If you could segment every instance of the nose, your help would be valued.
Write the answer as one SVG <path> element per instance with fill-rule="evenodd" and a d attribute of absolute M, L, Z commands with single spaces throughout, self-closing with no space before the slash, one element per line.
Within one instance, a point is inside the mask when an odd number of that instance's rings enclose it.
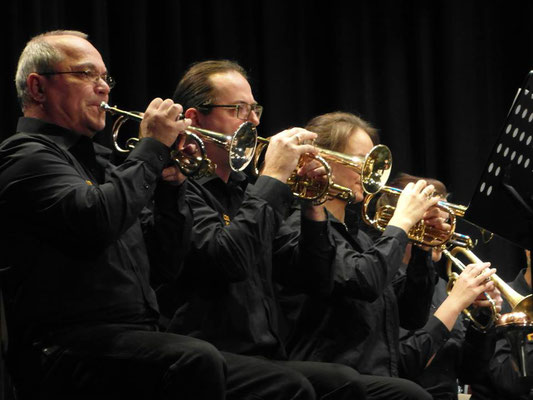
<path fill-rule="evenodd" d="M 258 118 L 256 112 L 252 110 L 249 115 L 248 117 L 248 121 L 252 123 L 254 126 L 258 126 L 260 123 L 260 119 Z"/>
<path fill-rule="evenodd" d="M 96 86 L 95 84 L 95 92 L 98 94 L 102 94 L 107 95 L 110 93 L 111 89 L 107 83 L 105 81 L 101 80 L 100 81 Z"/>

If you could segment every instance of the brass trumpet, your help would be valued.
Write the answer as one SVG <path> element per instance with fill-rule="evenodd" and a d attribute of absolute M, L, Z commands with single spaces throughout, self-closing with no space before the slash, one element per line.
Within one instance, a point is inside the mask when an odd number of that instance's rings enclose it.
<path fill-rule="evenodd" d="M 388 179 L 392 166 L 392 157 L 389 148 L 384 145 L 376 145 L 365 157 L 351 156 L 338 152 L 318 147 L 318 155 L 305 154 L 301 156 L 298 164 L 298 168 L 313 159 L 319 161 L 324 167 L 326 171 L 326 180 L 321 180 L 300 176 L 294 171 L 287 182 L 294 196 L 311 201 L 316 205 L 321 204 L 329 199 L 338 198 L 347 201 L 353 201 L 354 196 L 351 190 L 335 183 L 332 174 L 330 163 L 337 163 L 348 167 L 360 174 L 363 190 L 367 193 L 377 193 Z M 269 138 L 257 137 L 258 142 L 253 159 L 253 170 L 258 176 L 260 160 L 269 144 Z"/>
<path fill-rule="evenodd" d="M 525 316 L 525 319 L 520 319 L 521 323 L 528 321 L 531 326 L 533 319 L 533 295 L 523 296 L 516 291 L 494 273 L 489 279 L 493 281 L 503 297 L 507 300 L 511 307 L 514 315 L 506 318 L 506 314 L 500 318 L 494 302 L 488 295 L 487 298 L 492 305 L 491 309 L 492 313 L 490 320 L 484 324 L 476 319 L 468 309 L 462 311 L 470 319 L 479 330 L 486 331 L 494 322 L 498 326 L 502 326 L 519 323 L 515 317 L 520 317 Z M 443 253 L 448 259 L 446 266 L 449 278 L 448 287 L 449 292 L 459 275 L 451 270 L 454 265 L 463 272 L 465 266 L 456 256 L 459 252 L 466 257 L 473 263 L 481 263 L 482 261 L 468 248 L 456 246 L 450 250 L 444 249 Z"/>
<path fill-rule="evenodd" d="M 184 175 L 196 178 L 214 173 L 215 166 L 208 158 L 206 152 L 204 142 L 209 142 L 221 147 L 228 151 L 230 167 L 235 171 L 243 171 L 252 160 L 257 140 L 257 133 L 254 125 L 250 122 L 243 122 L 232 136 L 200 128 L 189 126 L 185 132 L 186 135 L 194 141 L 199 152 L 199 155 L 190 155 L 180 150 L 174 149 L 170 152 L 173 160 L 178 166 Z M 120 129 L 127 120 L 134 120 L 138 122 L 142 121 L 143 117 L 141 113 L 137 112 L 124 111 L 116 107 L 109 106 L 106 102 L 102 102 L 100 106 L 102 109 L 114 115 L 119 115 L 112 127 L 112 132 L 114 145 L 117 151 L 124 153 L 130 152 L 135 146 L 140 139 L 137 137 L 128 138 L 125 143 L 126 147 L 122 148 L 118 143 L 118 138 Z"/>
<path fill-rule="evenodd" d="M 438 201 L 437 206 L 449 214 L 449 223 L 451 227 L 449 231 L 442 230 L 426 225 L 423 219 L 414 225 L 408 233 L 409 239 L 415 244 L 420 246 L 437 247 L 447 244 L 455 244 L 464 247 L 468 247 L 470 239 L 466 236 L 455 232 L 456 226 L 456 217 L 463 217 L 467 209 L 465 206 L 454 204 L 444 201 Z M 391 194 L 396 201 L 403 191 L 397 188 L 387 186 L 383 186 L 379 193 L 372 193 L 366 196 L 362 205 L 362 219 L 369 225 L 382 232 L 385 230 L 395 211 L 396 207 L 389 203 L 396 203 L 393 201 L 385 202 L 380 200 L 376 205 L 376 210 L 373 219 L 369 214 L 369 210 L 372 202 L 377 194 Z"/>

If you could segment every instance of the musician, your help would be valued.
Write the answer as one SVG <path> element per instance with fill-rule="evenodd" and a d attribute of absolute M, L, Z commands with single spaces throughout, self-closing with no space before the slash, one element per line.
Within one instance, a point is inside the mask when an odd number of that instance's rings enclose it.
<path fill-rule="evenodd" d="M 194 215 L 191 249 L 186 259 L 183 272 L 171 285 L 167 283 L 159 289 L 161 301 L 167 304 L 166 310 L 174 310 L 175 314 L 169 326 L 170 331 L 193 336 L 209 341 L 219 349 L 264 360 L 264 367 L 276 371 L 283 371 L 288 379 L 312 383 L 317 398 L 340 399 L 364 399 L 364 391 L 359 382 L 357 372 L 342 365 L 288 361 L 278 322 L 278 305 L 273 284 L 274 278 L 288 282 L 296 278 L 295 284 L 307 287 L 313 286 L 312 282 L 323 282 L 329 273 L 322 265 L 328 266 L 332 248 L 325 239 L 327 228 L 323 209 L 310 207 L 305 211 L 301 222 L 303 235 L 301 240 L 283 226 L 293 195 L 286 184 L 301 154 L 317 152 L 314 147 L 303 143 L 316 138 L 315 134 L 299 128 L 292 128 L 271 137 L 261 174 L 252 185 L 243 173 L 236 173 L 229 167 L 227 150 L 206 142 L 207 156 L 216 163 L 216 171 L 214 175 L 200 179 L 196 185 L 189 182 L 187 196 Z M 262 109 L 255 100 L 245 70 L 235 62 L 223 59 L 196 63 L 187 70 L 177 86 L 173 99 L 184 105 L 186 117 L 191 119 L 194 126 L 230 135 L 246 120 L 259 126 Z M 287 268 L 275 268 L 271 257 L 276 248 L 275 237 L 283 244 L 292 243 L 292 251 L 284 256 L 292 261 Z M 234 364 L 228 362 L 228 370 L 232 370 Z M 172 293 L 177 294 L 172 303 Z"/>
<path fill-rule="evenodd" d="M 398 359 L 399 355 L 398 332 L 399 325 L 411 328 L 421 327 L 427 320 L 435 275 L 430 253 L 417 248 L 413 248 L 411 261 L 403 279 L 395 280 L 408 242 L 407 233 L 414 224 L 424 218 L 431 225 L 446 229 L 439 212 L 433 207 L 439 199 L 433 197 L 434 187 L 423 180 L 407 185 L 398 200 L 397 208 L 385 231 L 375 243 L 359 228 L 345 219 L 347 202 L 336 198 L 328 200 L 325 204 L 330 232 L 330 241 L 336 249 L 330 291 L 315 295 L 305 294 L 283 287 L 284 309 L 292 325 L 289 345 L 290 355 L 296 359 L 335 362 L 351 366 L 363 374 L 374 375 L 367 383 L 368 397 L 374 399 L 430 399 L 430 395 L 413 382 L 398 378 Z M 318 134 L 315 144 L 320 147 L 363 158 L 373 147 L 372 137 L 377 137 L 375 130 L 369 123 L 350 113 L 334 112 L 315 117 L 305 128 Z M 331 166 L 335 182 L 352 190 L 357 204 L 364 199 L 359 172 L 334 162 Z M 288 221 L 296 228 L 300 216 L 297 210 Z"/>
<path fill-rule="evenodd" d="M 415 330 L 400 329 L 400 376 L 415 381 L 427 390 L 436 399 L 457 399 L 458 391 L 458 379 L 462 382 L 470 384 L 483 382 L 487 375 L 487 365 L 494 348 L 493 335 L 482 332 L 472 323 L 461 316 L 461 311 L 472 304 L 478 309 L 492 307 L 483 293 L 487 293 L 494 302 L 497 313 L 501 311 L 502 298 L 494 283 L 486 281 L 486 276 L 480 274 L 490 263 L 468 265 L 458 278 L 448 296 L 447 289 L 446 271 L 440 271 L 431 306 L 431 316 L 423 328 Z M 415 182 L 421 178 L 401 173 L 390 185 L 401 189 L 409 182 Z M 445 201 L 447 194 L 446 188 L 442 182 L 434 179 L 426 179 L 436 187 L 435 195 Z M 432 249 L 432 258 L 438 267 L 443 267 L 442 252 L 437 249 Z M 402 264 L 407 267 L 412 245 L 409 243 Z M 477 316 L 483 324 L 489 321 L 490 311 L 486 314 Z M 393 199 L 382 199 L 383 203 L 391 203 Z M 491 269 L 486 275 L 493 275 L 496 269 Z M 402 267 L 399 272 L 403 274 L 406 268 Z"/>
<path fill-rule="evenodd" d="M 178 120 L 183 107 L 170 100 L 154 99 L 146 109 L 141 127 L 143 137 L 122 166 L 116 167 L 108 161 L 110 151 L 92 141 L 92 136 L 105 127 L 105 116 L 99 105 L 108 99 L 113 83 L 100 54 L 83 33 L 75 31 L 53 31 L 36 36 L 28 42 L 20 57 L 16 75 L 16 86 L 24 117 L 19 120 L 16 134 L 0 145 L 0 217 L 2 221 L 2 261 L 11 267 L 7 283 L 10 337 L 9 363 L 21 399 L 136 398 L 224 399 L 226 386 L 224 358 L 212 345 L 196 339 L 158 331 L 158 307 L 155 295 L 149 284 L 148 252 L 143 239 L 142 228 L 153 242 L 174 250 L 169 256 L 177 260 L 185 250 L 190 232 L 186 228 L 191 218 L 181 185 L 184 178 L 171 164 L 170 147 L 191 120 Z M 146 207 L 152 200 L 154 205 L 152 214 Z"/>
<path fill-rule="evenodd" d="M 484 397 L 479 397 L 479 399 L 499 399 L 503 398 L 510 400 L 529 400 L 533 399 L 533 338 L 531 334 L 531 328 L 526 331 L 525 348 L 526 370 L 527 378 L 519 376 L 518 362 L 512 355 L 512 350 L 516 351 L 519 349 L 512 349 L 509 343 L 505 337 L 499 337 L 494 353 L 490 361 L 491 389 L 490 393 L 483 393 Z M 508 285 L 522 295 L 526 296 L 531 294 L 531 264 L 530 251 L 525 249 L 527 265 L 527 268 L 520 271 L 513 282 Z M 504 301 L 502 312 L 503 315 L 512 311 L 508 302 Z"/>

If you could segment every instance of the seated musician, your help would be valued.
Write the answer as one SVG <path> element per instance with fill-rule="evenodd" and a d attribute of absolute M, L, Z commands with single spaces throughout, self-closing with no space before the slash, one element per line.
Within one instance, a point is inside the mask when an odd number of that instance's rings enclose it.
<path fill-rule="evenodd" d="M 273 136 L 270 140 L 261 174 L 253 185 L 242 172 L 232 171 L 227 149 L 206 141 L 207 157 L 216 164 L 215 174 L 188 183 L 187 198 L 193 212 L 191 248 L 181 271 L 168 271 L 159 275 L 167 277 L 158 288 L 159 298 L 171 319 L 169 331 L 193 336 L 210 342 L 224 353 L 229 373 L 239 369 L 241 375 L 248 371 L 259 371 L 247 381 L 240 380 L 252 392 L 277 388 L 280 384 L 306 389 L 297 396 L 330 399 L 365 399 L 364 389 L 355 370 L 342 365 L 290 361 L 287 357 L 279 326 L 278 305 L 274 290 L 274 279 L 290 280 L 306 274 L 305 279 L 295 279 L 300 284 L 307 285 L 306 280 L 316 282 L 325 281 L 322 266 L 329 263 L 332 248 L 324 238 L 328 228 L 322 208 L 307 207 L 301 222 L 304 238 L 300 244 L 296 235 L 284 228 L 284 222 L 292 201 L 292 194 L 286 182 L 296 166 L 300 155 L 317 151 L 304 141 L 313 140 L 317 135 L 300 128 L 292 128 Z M 187 70 L 176 88 L 174 99 L 184 105 L 186 117 L 191 119 L 193 126 L 231 136 L 244 121 L 259 126 L 262 108 L 255 100 L 245 70 L 234 61 L 214 60 L 194 64 Z M 282 244 L 294 245 L 284 256 L 292 261 L 286 269 L 272 264 L 272 253 Z M 281 235 L 279 242 L 273 240 Z M 252 398 L 265 398 L 257 395 Z"/>
<path fill-rule="evenodd" d="M 0 215 L 2 222 L 3 263 L 11 266 L 4 288 L 8 294 L 9 364 L 20 399 L 141 398 L 224 399 L 226 385 L 225 362 L 220 353 L 206 341 L 158 331 L 158 304 L 149 283 L 150 267 L 141 225 L 153 234 L 159 234 L 172 259 L 180 259 L 186 242 L 172 239 L 189 237 L 188 223 L 192 217 L 184 203 L 183 177 L 171 163 L 171 147 L 180 133 L 189 126 L 190 120 L 180 120 L 181 106 L 170 100 L 154 99 L 146 110 L 141 128 L 143 137 L 122 166 L 117 167 L 109 161 L 110 150 L 93 142 L 92 137 L 105 126 L 105 112 L 99 107 L 102 101 L 107 102 L 114 83 L 99 52 L 87 39 L 87 34 L 75 31 L 53 31 L 31 38 L 20 57 L 16 77 L 17 92 L 24 116 L 18 121 L 17 133 L 0 144 Z M 146 208 L 154 199 L 155 215 Z"/>
<path fill-rule="evenodd" d="M 397 207 L 384 233 L 374 242 L 355 224 L 349 224 L 346 218 L 347 202 L 338 198 L 329 199 L 325 203 L 327 219 L 331 227 L 329 239 L 335 248 L 329 290 L 315 293 L 303 293 L 284 286 L 282 292 L 284 311 L 289 320 L 290 334 L 288 340 L 290 355 L 293 359 L 336 362 L 350 366 L 365 375 L 368 397 L 372 399 L 431 399 L 429 393 L 411 381 L 399 378 L 399 354 L 398 331 L 399 325 L 413 330 L 426 324 L 435 280 L 435 274 L 430 252 L 414 247 L 407 272 L 402 279 L 395 280 L 408 244 L 407 232 L 422 218 L 430 225 L 446 229 L 440 211 L 434 207 L 438 199 L 433 197 L 435 187 L 422 180 L 415 183 L 409 183 L 399 197 Z M 370 124 L 350 113 L 335 112 L 315 117 L 305 128 L 318 134 L 315 144 L 319 147 L 343 153 L 350 156 L 364 157 L 374 146 L 372 138 L 377 136 Z M 361 202 L 364 195 L 359 172 L 339 163 L 330 163 L 335 182 L 352 190 L 355 202 Z M 292 227 L 297 230 L 301 216 L 297 209 L 288 220 Z"/>
<path fill-rule="evenodd" d="M 489 264 L 470 265 L 462 272 L 448 296 L 447 289 L 447 277 L 443 267 L 445 260 L 441 260 L 442 252 L 435 248 L 431 253 L 437 266 L 439 275 L 432 301 L 430 318 L 423 328 L 416 330 L 400 329 L 400 376 L 413 380 L 430 392 L 434 399 L 456 399 L 458 394 L 458 379 L 463 383 L 483 383 L 487 376 L 486 366 L 494 348 L 493 335 L 482 332 L 470 321 L 462 317 L 462 311 L 473 303 L 475 307 L 489 308 L 491 305 L 483 294 L 485 292 L 493 299 L 497 312 L 501 310 L 502 299 L 494 283 L 485 281 L 488 274 L 480 274 Z M 400 189 L 410 182 L 416 182 L 419 178 L 404 173 L 389 184 Z M 427 179 L 436 187 L 436 195 L 442 199 L 446 199 L 446 188 L 442 182 L 432 179 Z M 412 244 L 407 247 L 403 262 L 407 266 Z M 490 276 L 496 271 L 491 268 Z M 486 318 L 485 314 L 477 318 Z M 484 323 L 489 321 L 479 321 Z"/>

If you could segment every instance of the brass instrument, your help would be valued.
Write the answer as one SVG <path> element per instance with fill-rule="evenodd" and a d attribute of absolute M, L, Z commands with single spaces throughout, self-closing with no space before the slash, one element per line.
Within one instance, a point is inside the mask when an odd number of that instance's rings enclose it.
<path fill-rule="evenodd" d="M 506 299 L 510 305 L 513 311 L 514 317 L 505 315 L 500 317 L 495 307 L 494 301 L 488 296 L 486 297 L 492 305 L 492 312 L 491 319 L 485 324 L 475 319 L 469 310 L 463 311 L 472 321 L 477 328 L 483 331 L 487 330 L 493 323 L 500 327 L 505 325 L 518 323 L 518 318 L 522 323 L 528 319 L 530 324 L 533 322 L 533 295 L 523 296 L 517 292 L 494 273 L 489 279 L 493 281 L 495 285 L 501 293 L 502 297 Z M 460 252 L 465 256 L 473 263 L 481 263 L 482 261 L 468 248 L 457 246 L 450 250 L 444 249 L 443 252 L 448 259 L 447 264 L 447 271 L 449 278 L 448 287 L 449 291 L 457 279 L 459 275 L 452 271 L 452 264 L 459 268 L 462 272 L 466 266 L 455 256 Z M 525 315 L 526 319 L 522 319 Z"/>
<path fill-rule="evenodd" d="M 415 244 L 420 246 L 437 247 L 447 244 L 455 244 L 464 247 L 468 247 L 470 239 L 466 236 L 455 232 L 456 224 L 456 217 L 463 217 L 467 209 L 465 206 L 454 204 L 444 201 L 438 201 L 437 206 L 449 214 L 449 218 L 450 230 L 444 231 L 428 225 L 422 220 L 415 224 L 408 233 L 409 239 Z M 362 219 L 369 225 L 382 232 L 385 230 L 395 211 L 395 201 L 381 202 L 383 204 L 376 204 L 376 210 L 373 219 L 369 214 L 369 210 L 372 202 L 377 194 L 391 194 L 396 201 L 403 191 L 397 188 L 387 186 L 383 186 L 379 192 L 367 195 L 364 200 L 362 206 Z"/>
<path fill-rule="evenodd" d="M 253 158 L 257 137 L 257 133 L 254 125 L 250 122 L 243 122 L 232 136 L 200 128 L 189 126 L 185 132 L 186 136 L 194 141 L 198 150 L 195 155 L 188 154 L 180 150 L 174 149 L 170 152 L 173 160 L 178 166 L 184 175 L 196 178 L 213 173 L 215 166 L 208 158 L 206 152 L 204 142 L 209 142 L 221 147 L 228 151 L 230 167 L 235 171 L 243 171 Z M 113 143 L 118 152 L 126 153 L 132 150 L 140 139 L 137 137 L 128 138 L 125 143 L 125 148 L 121 147 L 118 143 L 119 130 L 126 121 L 131 119 L 140 122 L 143 118 L 142 113 L 126 111 L 110 106 L 103 101 L 100 106 L 102 109 L 114 115 L 119 115 L 112 127 Z"/>
<path fill-rule="evenodd" d="M 389 148 L 384 145 L 376 145 L 365 157 L 351 156 L 338 152 L 318 147 L 318 155 L 305 154 L 300 157 L 298 167 L 313 159 L 319 161 L 324 167 L 326 171 L 326 180 L 319 180 L 297 175 L 295 170 L 288 180 L 287 183 L 296 197 L 311 201 L 315 204 L 321 204 L 330 199 L 337 198 L 346 201 L 353 201 L 354 196 L 351 190 L 335 183 L 332 174 L 330 163 L 337 163 L 351 168 L 360 175 L 363 189 L 366 193 L 377 193 L 388 179 L 392 166 L 392 157 Z M 269 138 L 257 137 L 258 142 L 253 161 L 254 172 L 258 176 L 260 160 L 269 143 Z"/>

